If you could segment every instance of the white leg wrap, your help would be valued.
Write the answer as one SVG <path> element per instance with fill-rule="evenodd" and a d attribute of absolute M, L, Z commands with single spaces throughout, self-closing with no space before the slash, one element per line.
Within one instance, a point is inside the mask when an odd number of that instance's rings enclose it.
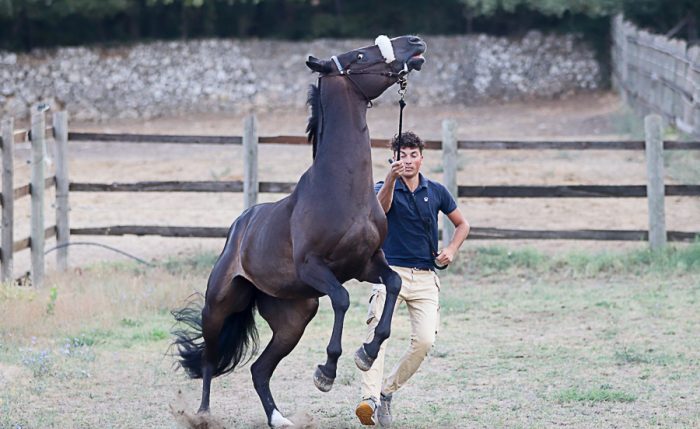
<path fill-rule="evenodd" d="M 274 429 L 288 427 L 294 426 L 292 422 L 284 417 L 276 408 L 272 413 L 271 420 L 271 425 Z"/>

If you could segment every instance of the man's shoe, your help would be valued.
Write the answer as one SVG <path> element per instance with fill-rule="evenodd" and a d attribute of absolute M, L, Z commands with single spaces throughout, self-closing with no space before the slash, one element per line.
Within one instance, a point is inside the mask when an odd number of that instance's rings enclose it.
<path fill-rule="evenodd" d="M 355 413 L 362 424 L 368 426 L 372 426 L 376 424 L 375 414 L 377 409 L 377 401 L 373 398 L 363 398 L 361 402 L 356 407 Z"/>
<path fill-rule="evenodd" d="M 393 422 L 393 418 L 391 412 L 391 406 L 392 394 L 386 395 L 382 393 L 380 396 L 380 404 L 377 410 L 377 419 L 381 427 L 386 428 L 390 428 Z"/>

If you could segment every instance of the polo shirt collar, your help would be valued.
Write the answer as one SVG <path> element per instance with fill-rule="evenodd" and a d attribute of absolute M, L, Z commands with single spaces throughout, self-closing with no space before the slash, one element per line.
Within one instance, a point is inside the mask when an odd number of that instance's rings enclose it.
<path fill-rule="evenodd" d="M 416 190 L 417 191 L 423 188 L 427 188 L 428 185 L 427 180 L 422 174 L 423 173 L 419 173 L 419 184 Z M 406 186 L 403 180 L 397 180 L 396 185 L 396 189 L 398 189 L 406 192 L 410 192 L 408 188 Z"/>

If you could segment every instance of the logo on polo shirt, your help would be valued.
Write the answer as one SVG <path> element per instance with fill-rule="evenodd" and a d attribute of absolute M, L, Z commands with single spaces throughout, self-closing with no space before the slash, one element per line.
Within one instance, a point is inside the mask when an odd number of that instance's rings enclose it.
<path fill-rule="evenodd" d="M 428 202 L 428 197 L 426 197 L 428 196 L 424 197 L 424 201 L 427 202 Z"/>

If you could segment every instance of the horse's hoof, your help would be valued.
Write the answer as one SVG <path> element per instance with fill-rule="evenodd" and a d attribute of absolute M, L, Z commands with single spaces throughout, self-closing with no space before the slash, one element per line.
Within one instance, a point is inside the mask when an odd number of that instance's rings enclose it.
<path fill-rule="evenodd" d="M 275 409 L 272 414 L 270 419 L 269 426 L 274 429 L 290 428 L 294 426 L 293 422 L 287 419 L 276 409 Z"/>
<path fill-rule="evenodd" d="M 319 364 L 316 369 L 313 376 L 314 382 L 316 386 L 320 391 L 325 392 L 330 391 L 334 383 L 334 379 L 326 376 L 322 371 Z"/>
<path fill-rule="evenodd" d="M 359 369 L 363 371 L 367 371 L 371 368 L 373 363 L 375 359 L 368 356 L 365 349 L 363 344 L 354 354 L 354 359 L 356 364 Z"/>

